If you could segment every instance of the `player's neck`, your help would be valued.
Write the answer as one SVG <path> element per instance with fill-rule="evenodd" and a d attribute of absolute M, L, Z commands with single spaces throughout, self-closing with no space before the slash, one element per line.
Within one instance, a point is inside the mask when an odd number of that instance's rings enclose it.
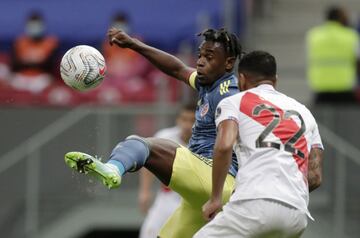
<path fill-rule="evenodd" d="M 270 85 L 274 87 L 275 87 L 275 83 L 271 80 L 266 80 L 259 82 L 254 85 L 254 87 L 255 87 L 266 84 L 266 85 Z"/>

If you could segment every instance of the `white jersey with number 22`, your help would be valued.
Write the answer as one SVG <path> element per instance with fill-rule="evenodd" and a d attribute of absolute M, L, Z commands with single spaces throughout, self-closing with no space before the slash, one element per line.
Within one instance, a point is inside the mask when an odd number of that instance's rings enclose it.
<path fill-rule="evenodd" d="M 295 100 L 277 91 L 270 84 L 262 84 L 255 88 L 234 95 L 223 100 L 218 105 L 216 113 L 216 123 L 217 127 L 224 120 L 233 120 L 238 123 L 239 135 L 234 149 L 238 158 L 239 168 L 236 178 L 236 189 L 230 200 L 269 199 L 281 201 L 307 213 L 311 218 L 308 208 L 309 193 L 307 180 L 308 164 L 308 159 L 311 148 L 323 148 L 317 125 L 315 120 L 311 113 L 306 107 Z"/>

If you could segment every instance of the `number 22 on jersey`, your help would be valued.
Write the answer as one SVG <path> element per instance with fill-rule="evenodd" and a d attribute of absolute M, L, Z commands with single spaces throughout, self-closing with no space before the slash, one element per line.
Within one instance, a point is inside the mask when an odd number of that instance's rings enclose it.
<path fill-rule="evenodd" d="M 280 114 L 274 107 L 264 104 L 260 104 L 253 109 L 253 116 L 259 116 L 262 111 L 267 110 L 272 113 L 273 117 L 272 121 L 268 124 L 262 133 L 261 133 L 256 141 L 256 148 L 266 147 L 270 147 L 275 148 L 281 150 L 281 144 L 274 142 L 268 142 L 264 141 L 267 135 L 274 131 L 275 128 L 277 128 L 282 120 L 290 120 L 292 116 L 297 116 L 301 122 L 301 126 L 293 135 L 289 140 L 285 142 L 284 146 L 284 150 L 291 153 L 296 155 L 303 159 L 305 158 L 305 153 L 300 150 L 294 147 L 294 145 L 300 138 L 304 133 L 306 128 L 305 127 L 304 121 L 302 117 L 297 111 L 291 110 L 284 111 L 283 118 Z"/>
<path fill-rule="evenodd" d="M 285 151 L 291 153 L 297 161 L 298 165 L 301 166 L 308 155 L 307 147 L 307 143 L 304 135 L 306 128 L 304 121 L 300 113 L 294 110 L 284 110 L 252 93 L 246 93 L 243 97 L 241 104 L 241 111 L 265 127 L 265 128 L 256 139 L 255 144 L 256 148 L 272 148 Z M 280 139 L 281 143 L 269 140 L 269 134 L 271 133 Z M 294 118 L 298 118 L 300 125 L 295 122 Z"/>

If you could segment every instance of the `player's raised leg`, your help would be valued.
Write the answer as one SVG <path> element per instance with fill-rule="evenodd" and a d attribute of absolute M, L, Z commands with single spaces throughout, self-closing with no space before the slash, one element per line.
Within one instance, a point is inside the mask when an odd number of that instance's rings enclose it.
<path fill-rule="evenodd" d="M 135 172 L 144 166 L 154 174 L 161 181 L 166 185 L 168 185 L 171 177 L 173 163 L 176 151 L 179 145 L 166 139 L 152 138 L 144 138 L 137 136 L 129 136 L 127 139 L 117 145 L 113 150 L 108 161 L 105 163 L 92 156 L 82 152 L 68 152 L 65 156 L 65 161 L 68 166 L 78 172 L 87 174 L 93 176 L 109 188 L 114 188 L 119 186 L 121 182 L 121 177 L 127 172 Z"/>

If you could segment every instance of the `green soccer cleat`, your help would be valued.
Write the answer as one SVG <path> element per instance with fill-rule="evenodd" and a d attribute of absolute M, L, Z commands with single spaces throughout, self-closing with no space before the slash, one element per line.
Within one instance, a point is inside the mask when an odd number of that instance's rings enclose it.
<path fill-rule="evenodd" d="M 92 156 L 85 153 L 79 152 L 69 152 L 65 154 L 65 162 L 69 167 L 78 172 L 88 174 L 93 176 L 102 182 L 106 187 L 110 189 L 114 188 L 119 187 L 121 181 L 121 177 L 116 169 L 102 162 L 98 159 Z"/>

